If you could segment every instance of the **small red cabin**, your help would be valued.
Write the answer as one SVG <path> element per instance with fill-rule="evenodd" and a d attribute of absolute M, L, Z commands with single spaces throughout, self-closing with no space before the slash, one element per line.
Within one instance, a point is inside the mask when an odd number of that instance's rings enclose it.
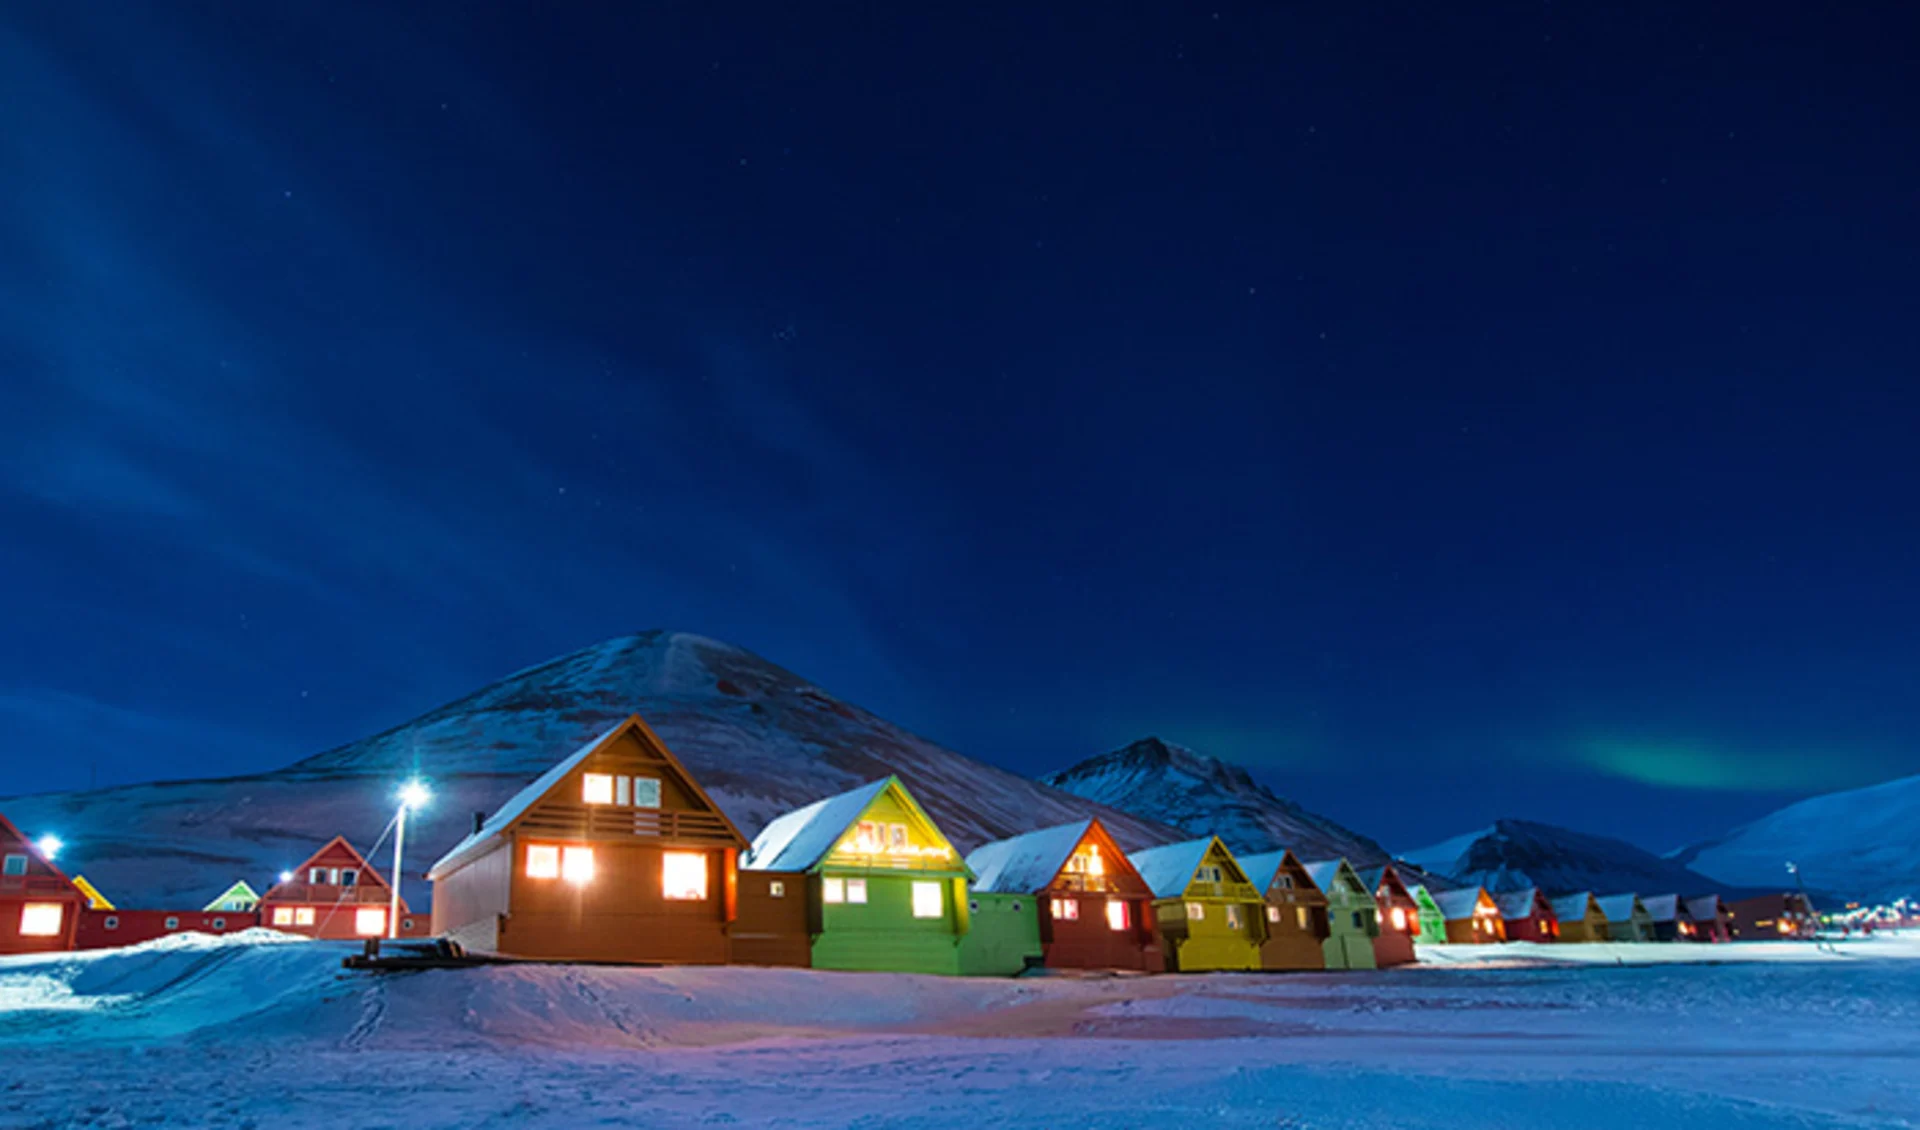
<path fill-rule="evenodd" d="M 1725 905 L 1717 894 L 1708 894 L 1686 900 L 1687 921 L 1682 925 L 1682 940 L 1705 943 L 1725 942 L 1731 940 L 1730 915 Z"/>
<path fill-rule="evenodd" d="M 1552 943 L 1560 940 L 1559 922 L 1550 901 L 1538 887 L 1531 887 L 1522 890 L 1497 894 L 1494 898 L 1505 927 L 1507 940 Z"/>
<path fill-rule="evenodd" d="M 89 900 L 51 860 L 4 816 L 0 816 L 0 955 L 65 951 L 73 949 L 81 910 Z"/>
<path fill-rule="evenodd" d="M 1386 864 L 1358 871 L 1362 880 L 1373 893 L 1379 912 L 1379 931 L 1373 940 L 1377 968 L 1384 968 L 1413 963 L 1416 959 L 1414 942 L 1419 930 L 1419 905 L 1393 865 Z"/>
<path fill-rule="evenodd" d="M 1096 818 L 987 843 L 968 856 L 967 863 L 977 877 L 970 889 L 979 893 L 1033 895 L 1038 913 L 1043 962 L 1048 967 L 1164 971 L 1166 961 L 1154 927 L 1152 891 Z"/>
<path fill-rule="evenodd" d="M 321 939 L 345 940 L 387 937 L 392 887 L 345 839 L 338 836 L 262 896 L 257 910 L 261 926 Z M 399 903 L 399 937 L 427 936 L 431 931 L 427 915 L 414 916 L 404 900 Z"/>

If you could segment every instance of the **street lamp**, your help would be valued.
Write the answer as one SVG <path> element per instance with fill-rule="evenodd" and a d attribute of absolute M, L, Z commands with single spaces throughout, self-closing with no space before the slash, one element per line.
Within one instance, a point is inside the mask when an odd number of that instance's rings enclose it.
<path fill-rule="evenodd" d="M 387 935 L 390 940 L 398 937 L 401 894 L 402 863 L 407 813 L 424 807 L 431 799 L 431 793 L 425 783 L 415 778 L 404 784 L 398 792 L 399 808 L 396 820 L 396 830 Z"/>
<path fill-rule="evenodd" d="M 41 836 L 35 842 L 35 846 L 45 860 L 52 862 L 64 846 L 63 841 L 56 835 L 49 833 Z"/>

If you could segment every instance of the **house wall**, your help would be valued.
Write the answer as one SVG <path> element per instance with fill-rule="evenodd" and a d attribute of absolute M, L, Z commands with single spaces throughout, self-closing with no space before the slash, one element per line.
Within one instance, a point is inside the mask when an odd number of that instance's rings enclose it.
<path fill-rule="evenodd" d="M 18 883 L 14 890 L 0 889 L 0 955 L 57 952 L 73 949 L 79 918 L 87 900 L 67 883 L 50 877 L 46 884 Z M 62 909 L 58 933 L 51 936 L 23 935 L 20 930 L 25 909 L 30 904 L 56 904 Z M 28 877 L 6 877 L 17 880 Z"/>
<path fill-rule="evenodd" d="M 80 911 L 74 949 L 89 950 L 134 945 L 179 933 L 192 932 L 213 935 L 225 935 L 260 926 L 260 915 L 253 911 L 146 910 L 97 910 L 86 908 Z"/>
<path fill-rule="evenodd" d="M 739 870 L 737 916 L 729 932 L 731 964 L 804 967 L 811 965 L 812 944 L 808 898 L 809 877 L 805 873 Z"/>
<path fill-rule="evenodd" d="M 1261 948 L 1266 936 L 1264 901 L 1250 897 L 1220 897 L 1211 895 L 1155 901 L 1154 912 L 1168 957 L 1167 964 L 1169 971 L 1192 972 L 1223 970 L 1254 970 L 1262 968 Z M 1198 904 L 1202 912 L 1198 920 L 1188 917 L 1188 903 Z M 1241 884 L 1250 895 L 1253 888 Z M 1237 914 L 1238 925 L 1229 919 Z"/>
<path fill-rule="evenodd" d="M 1106 893 L 1091 893 L 1068 889 L 1049 889 L 1035 898 L 1045 966 L 1066 968 L 1115 969 L 1161 972 L 1166 970 L 1166 959 L 1155 924 L 1154 905 L 1150 898 Z M 1075 898 L 1079 908 L 1079 918 L 1070 920 L 1052 917 L 1052 898 Z M 1107 905 L 1111 900 L 1126 903 L 1128 928 L 1122 931 L 1112 930 L 1107 917 Z"/>
<path fill-rule="evenodd" d="M 510 905 L 512 851 L 506 841 L 500 841 L 490 850 L 433 882 L 432 929 L 434 934 L 447 938 L 467 950 L 478 953 L 499 953 L 499 926 Z"/>
<path fill-rule="evenodd" d="M 985 893 L 975 891 L 969 894 L 969 929 L 961 936 L 959 948 L 960 971 L 965 975 L 1012 976 L 1042 962 L 1043 956 L 1038 912 L 1034 895 Z"/>
<path fill-rule="evenodd" d="M 1607 921 L 1602 914 L 1590 906 L 1587 914 L 1579 919 L 1559 919 L 1560 941 L 1564 943 L 1590 943 L 1610 940 Z"/>
<path fill-rule="evenodd" d="M 1449 942 L 1453 944 L 1492 944 L 1507 940 L 1503 918 L 1496 917 L 1485 918 L 1486 928 L 1477 928 L 1476 924 L 1480 919 L 1473 917 L 1446 920 L 1446 928 Z"/>
<path fill-rule="evenodd" d="M 1526 916 L 1503 919 L 1507 940 L 1547 943 L 1560 941 L 1557 921 L 1551 914 L 1536 907 L 1534 912 Z"/>
<path fill-rule="evenodd" d="M 1416 959 L 1415 950 L 1415 936 L 1418 930 L 1418 906 L 1410 896 L 1388 895 L 1376 895 L 1377 932 L 1372 941 L 1376 967 L 1386 968 L 1413 963 Z M 1399 911 L 1400 925 L 1394 926 L 1394 913 Z"/>
<path fill-rule="evenodd" d="M 1330 928 L 1325 906 L 1285 897 L 1289 892 L 1270 892 L 1268 904 L 1264 909 L 1267 919 L 1267 936 L 1260 948 L 1261 968 L 1269 970 L 1319 971 L 1327 968 L 1323 944 Z"/>
<path fill-rule="evenodd" d="M 1336 888 L 1328 893 L 1329 933 L 1321 945 L 1327 970 L 1376 969 L 1373 940 L 1377 931 L 1377 906 L 1369 894 Z"/>
<path fill-rule="evenodd" d="M 808 896 L 817 910 L 817 935 L 813 943 L 812 966 L 826 969 L 959 974 L 959 942 L 968 925 L 966 879 L 958 877 L 899 871 L 827 866 L 815 879 Z M 832 878 L 866 880 L 868 900 L 865 904 L 826 903 L 820 897 L 820 883 Z M 912 885 L 915 881 L 940 883 L 943 913 L 937 918 L 915 918 L 912 912 Z"/>
<path fill-rule="evenodd" d="M 512 852 L 508 911 L 498 930 L 498 952 L 513 956 L 549 960 L 692 964 L 725 964 L 729 959 L 728 900 L 733 865 L 731 849 L 666 846 L 654 841 L 635 843 L 592 841 L 594 874 L 591 880 L 576 883 L 563 878 L 532 878 L 527 875 L 526 858 L 529 846 L 557 844 L 554 840 L 517 834 L 507 837 Z M 668 850 L 700 852 L 707 860 L 707 898 L 700 900 L 669 900 L 664 897 L 663 856 Z"/>

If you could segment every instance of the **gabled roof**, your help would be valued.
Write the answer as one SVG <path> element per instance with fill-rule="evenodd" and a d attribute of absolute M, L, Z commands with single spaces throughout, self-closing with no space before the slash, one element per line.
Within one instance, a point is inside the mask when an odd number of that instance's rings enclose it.
<path fill-rule="evenodd" d="M 1697 921 L 1704 920 L 1712 920 L 1724 913 L 1724 903 L 1717 894 L 1709 894 L 1687 899 L 1685 904 L 1691 917 Z"/>
<path fill-rule="evenodd" d="M 1374 892 L 1377 898 L 1382 885 L 1388 885 L 1390 898 L 1397 892 L 1399 896 L 1411 898 L 1411 893 L 1396 867 L 1389 863 L 1363 869 L 1355 869 L 1369 892 Z"/>
<path fill-rule="evenodd" d="M 1597 901 L 1610 922 L 1630 921 L 1638 899 L 1634 893 L 1625 893 L 1601 897 Z"/>
<path fill-rule="evenodd" d="M 1364 882 L 1343 856 L 1337 859 L 1305 863 L 1303 866 L 1316 885 L 1323 891 L 1331 894 L 1339 876 L 1343 872 L 1362 888 L 1364 893 L 1371 894 L 1372 888 L 1366 886 Z"/>
<path fill-rule="evenodd" d="M 243 879 L 237 881 L 203 908 L 206 911 L 214 911 L 229 901 L 259 903 L 260 895 Z"/>
<path fill-rule="evenodd" d="M 1485 893 L 1482 888 L 1473 887 L 1433 893 L 1434 900 L 1448 920 L 1468 919 L 1474 916 Z"/>
<path fill-rule="evenodd" d="M 1216 837 L 1208 836 L 1197 839 L 1148 849 L 1129 855 L 1128 859 L 1157 899 L 1176 898 L 1183 894 L 1216 841 Z"/>
<path fill-rule="evenodd" d="M 740 865 L 751 870 L 808 871 L 819 866 L 874 803 L 890 789 L 919 821 L 945 840 L 932 818 L 925 812 L 897 776 L 888 776 L 844 793 L 826 798 L 774 819 L 759 833 Z M 972 872 L 964 860 L 957 860 L 960 869 Z"/>
<path fill-rule="evenodd" d="M 1527 888 L 1523 890 L 1494 894 L 1494 901 L 1502 917 L 1512 919 L 1529 917 L 1534 913 L 1540 897 L 1538 888 Z"/>
<path fill-rule="evenodd" d="M 1551 899 L 1550 906 L 1557 918 L 1564 921 L 1579 919 L 1584 919 L 1595 900 L 1592 893 L 1583 891 Z"/>
<path fill-rule="evenodd" d="M 983 845 L 966 857 L 966 863 L 977 875 L 971 889 L 987 893 L 1035 893 L 1049 886 L 1097 822 L 1089 819 L 1034 831 Z"/>
<path fill-rule="evenodd" d="M 678 771 L 681 781 L 723 821 L 734 836 L 744 841 L 725 814 L 705 793 L 698 783 L 644 721 L 636 713 L 611 726 L 547 770 L 510 798 L 477 829 L 457 844 L 429 869 L 430 878 L 464 862 L 496 837 L 504 833 L 530 809 L 590 757 L 625 732 L 636 731 L 644 745 L 663 756 L 668 765 Z"/>
<path fill-rule="evenodd" d="M 292 871 L 293 879 L 286 884 L 276 883 L 262 896 L 263 901 L 272 899 L 283 885 L 307 886 L 306 873 L 322 858 L 337 848 L 345 852 L 355 863 L 357 870 L 356 885 L 360 887 L 374 886 L 384 889 L 392 889 L 386 879 L 342 836 L 336 836 Z"/>
<path fill-rule="evenodd" d="M 1251 884 L 1264 896 L 1270 891 L 1281 868 L 1290 852 L 1287 848 L 1238 859 Z M 1314 881 L 1309 873 L 1309 882 Z"/>
<path fill-rule="evenodd" d="M 1655 922 L 1676 922 L 1680 915 L 1680 897 L 1674 894 L 1642 896 L 1641 903 Z"/>
<path fill-rule="evenodd" d="M 72 879 L 50 859 L 41 852 L 39 845 L 29 840 L 22 831 L 2 814 L 0 814 L 0 849 L 11 843 L 16 845 L 28 853 L 30 858 L 35 859 L 58 879 L 71 885 Z"/>

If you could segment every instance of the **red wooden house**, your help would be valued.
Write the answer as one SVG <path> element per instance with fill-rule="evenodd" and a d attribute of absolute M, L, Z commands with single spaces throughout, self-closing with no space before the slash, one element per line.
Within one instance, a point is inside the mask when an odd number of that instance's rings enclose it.
<path fill-rule="evenodd" d="M 344 838 L 336 837 L 262 896 L 257 910 L 261 926 L 322 939 L 387 938 L 392 887 Z M 427 936 L 431 925 L 425 915 L 415 916 L 402 899 L 398 932 L 401 937 Z"/>
<path fill-rule="evenodd" d="M 731 958 L 730 932 L 739 915 L 738 854 L 747 845 L 744 837 L 660 739 L 638 716 L 630 716 L 570 754 L 513 797 L 432 867 L 435 931 L 479 952 L 548 960 L 725 965 Z M 804 919 L 780 912 L 804 899 L 800 882 L 776 875 L 754 889 L 766 901 L 752 918 L 755 962 L 785 962 L 784 954 L 797 954 Z"/>
<path fill-rule="evenodd" d="M 1551 903 L 1543 891 L 1536 887 L 1493 895 L 1505 928 L 1507 940 L 1546 943 L 1559 942 L 1559 922 Z"/>
<path fill-rule="evenodd" d="M 1373 940 L 1377 968 L 1385 968 L 1412 963 L 1416 960 L 1415 938 L 1419 931 L 1419 905 L 1395 868 L 1389 863 L 1380 866 L 1358 870 L 1362 880 L 1373 893 L 1379 912 L 1379 931 Z"/>
<path fill-rule="evenodd" d="M 105 907 L 84 909 L 81 913 L 75 944 L 76 949 L 87 950 L 128 946 L 183 932 L 224 935 L 256 927 L 261 923 L 259 913 L 252 911 L 229 912 L 188 910 L 133 910 Z"/>
<path fill-rule="evenodd" d="M 4 817 L 0 815 L 0 955 L 65 951 L 73 948 L 81 911 L 89 900 L 60 869 Z"/>
<path fill-rule="evenodd" d="M 1687 920 L 1683 925 L 1682 935 L 1684 940 L 1705 943 L 1717 943 L 1731 940 L 1730 915 L 1719 895 L 1709 894 L 1686 900 Z"/>
<path fill-rule="evenodd" d="M 1043 963 L 1050 967 L 1163 971 L 1166 961 L 1154 926 L 1152 891 L 1098 820 L 1090 819 L 985 844 L 966 858 L 977 878 L 970 888 L 974 893 L 1032 895 L 1038 911 Z"/>

